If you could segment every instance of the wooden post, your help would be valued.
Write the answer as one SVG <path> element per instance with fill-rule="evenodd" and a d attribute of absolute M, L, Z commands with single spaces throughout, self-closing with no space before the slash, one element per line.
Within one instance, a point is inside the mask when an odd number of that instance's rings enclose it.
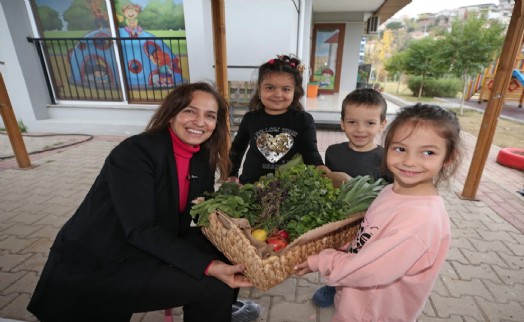
<path fill-rule="evenodd" d="M 524 8 L 522 0 L 515 0 L 514 8 L 503 47 L 500 57 L 488 103 L 485 110 L 479 134 L 469 170 L 462 193 L 459 197 L 471 200 L 475 199 L 482 174 L 489 152 L 492 143 L 498 120 L 504 101 L 505 94 L 509 84 L 517 55 L 521 49 L 524 31 Z"/>
<path fill-rule="evenodd" d="M 18 166 L 21 168 L 30 168 L 31 164 L 20 130 L 17 123 L 3 78 L 0 71 L 0 113 L 4 124 L 6 128 L 9 139 L 17 161 Z"/>
<path fill-rule="evenodd" d="M 212 8 L 213 35 L 214 45 L 215 67 L 216 82 L 218 90 L 228 102 L 229 100 L 228 79 L 227 70 L 226 32 L 225 19 L 224 0 L 211 0 Z"/>

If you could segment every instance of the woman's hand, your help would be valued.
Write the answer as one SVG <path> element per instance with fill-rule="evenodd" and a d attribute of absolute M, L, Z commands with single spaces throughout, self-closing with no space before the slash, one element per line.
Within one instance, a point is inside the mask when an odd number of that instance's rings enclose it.
<path fill-rule="evenodd" d="M 312 271 L 309 267 L 307 260 L 303 262 L 299 264 L 298 264 L 294 267 L 295 273 L 298 276 L 302 276 L 308 273 L 311 273 Z"/>
<path fill-rule="evenodd" d="M 251 287 L 253 286 L 242 273 L 246 268 L 241 264 L 235 265 L 230 265 L 223 262 L 217 260 L 210 264 L 207 273 L 208 276 L 212 276 L 220 280 L 230 287 L 232 288 L 247 287 Z"/>
<path fill-rule="evenodd" d="M 240 184 L 239 179 L 238 177 L 231 176 L 227 178 L 226 181 L 229 182 L 234 182 L 238 184 Z"/>

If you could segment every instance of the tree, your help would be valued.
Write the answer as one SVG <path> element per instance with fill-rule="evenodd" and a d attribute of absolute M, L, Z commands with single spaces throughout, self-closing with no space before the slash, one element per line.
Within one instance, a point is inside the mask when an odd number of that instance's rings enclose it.
<path fill-rule="evenodd" d="M 93 30 L 95 27 L 94 22 L 94 18 L 92 12 L 86 4 L 85 0 L 74 0 L 70 7 L 64 11 L 64 19 L 68 24 L 68 30 Z"/>
<path fill-rule="evenodd" d="M 179 29 L 185 29 L 183 13 L 183 5 L 179 4 L 174 4 L 173 0 L 151 0 L 140 15 L 139 18 L 140 25 L 145 29 L 152 30 Z"/>
<path fill-rule="evenodd" d="M 479 73 L 486 66 L 495 59 L 501 49 L 503 43 L 504 37 L 502 33 L 505 27 L 498 21 L 488 21 L 484 15 L 478 16 L 473 15 L 466 20 L 457 19 L 453 21 L 451 31 L 445 35 L 440 51 L 443 59 L 447 60 L 450 67 L 450 72 L 457 76 L 462 77 L 464 82 L 463 93 L 460 108 L 460 114 L 462 114 L 466 91 L 470 75 Z"/>
<path fill-rule="evenodd" d="M 401 77 L 403 73 L 406 68 L 406 51 L 404 51 L 396 54 L 391 57 L 386 61 L 385 66 L 386 71 L 390 73 L 395 75 L 399 75 L 398 79 L 397 90 L 397 94 L 399 91 L 401 81 Z"/>
<path fill-rule="evenodd" d="M 38 9 L 38 15 L 42 24 L 43 31 L 61 30 L 63 28 L 63 24 L 59 17 L 59 15 L 57 11 L 45 5 L 41 5 L 43 6 L 38 6 L 37 11 Z"/>
<path fill-rule="evenodd" d="M 396 21 L 391 22 L 386 24 L 386 29 L 396 30 L 400 29 L 404 27 L 402 23 L 403 22 Z"/>
<path fill-rule="evenodd" d="M 437 77 L 441 75 L 445 72 L 446 68 L 445 62 L 438 53 L 440 46 L 443 41 L 428 37 L 426 37 L 419 40 L 412 41 L 406 51 L 401 55 L 406 55 L 402 58 L 403 64 L 401 65 L 407 74 L 421 76 L 422 79 L 417 96 L 420 100 L 425 79 L 432 76 Z"/>

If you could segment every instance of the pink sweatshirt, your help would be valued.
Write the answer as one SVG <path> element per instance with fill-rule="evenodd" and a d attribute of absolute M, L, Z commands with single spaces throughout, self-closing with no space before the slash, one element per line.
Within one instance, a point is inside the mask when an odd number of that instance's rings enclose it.
<path fill-rule="evenodd" d="M 342 251 L 327 249 L 318 254 L 308 258 L 308 266 L 314 271 L 319 271 L 322 276 L 326 278 L 328 285 L 336 286 L 335 306 L 336 310 L 331 322 L 368 321 L 415 321 L 422 311 L 444 263 L 450 244 L 450 227 L 449 218 L 441 196 L 413 196 L 396 194 L 392 189 L 393 185 L 387 185 L 369 208 L 359 230 L 357 237 Z"/>

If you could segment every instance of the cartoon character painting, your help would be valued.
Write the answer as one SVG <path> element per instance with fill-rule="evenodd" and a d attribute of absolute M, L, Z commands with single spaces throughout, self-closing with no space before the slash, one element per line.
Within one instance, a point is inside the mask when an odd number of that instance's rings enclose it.
<path fill-rule="evenodd" d="M 130 3 L 122 7 L 122 11 L 124 18 L 126 26 L 124 27 L 125 31 L 129 34 L 129 37 L 134 38 L 138 37 L 143 31 L 142 27 L 138 25 L 138 15 L 142 10 L 140 5 Z"/>

